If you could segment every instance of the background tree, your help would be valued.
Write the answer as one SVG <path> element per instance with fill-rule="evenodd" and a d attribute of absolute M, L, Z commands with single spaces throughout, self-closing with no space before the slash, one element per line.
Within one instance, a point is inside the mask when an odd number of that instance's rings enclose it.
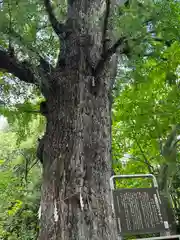
<path fill-rule="evenodd" d="M 6 239 L 12 240 L 19 239 L 36 239 L 39 231 L 38 216 L 37 212 L 39 207 L 41 178 L 41 173 L 40 169 L 36 163 L 36 140 L 35 142 L 37 131 L 38 122 L 36 119 L 30 123 L 31 129 L 26 139 L 21 138 L 21 143 L 19 143 L 19 126 L 15 123 L 8 128 L 0 131 L 0 144 L 1 148 L 0 153 L 1 158 L 0 165 L 0 188 L 1 192 L 0 201 L 0 238 L 5 240 Z"/>
<path fill-rule="evenodd" d="M 176 223 L 179 229 L 179 211 L 178 190 L 177 188 L 179 180 L 179 131 L 178 126 L 173 131 L 173 126 L 179 125 L 179 37 L 179 33 L 176 31 L 177 27 L 179 13 L 179 3 L 173 1 L 166 4 L 168 8 L 161 8 L 161 18 L 158 24 L 153 26 L 150 32 L 156 35 L 150 43 L 149 48 L 149 52 L 136 60 L 132 66 L 132 61 L 126 63 L 126 70 L 119 80 L 114 93 L 117 94 L 114 101 L 113 116 L 113 156 L 115 172 L 128 173 L 154 173 L 158 179 L 160 191 L 167 197 L 171 196 L 176 217 L 178 221 Z M 122 182 L 120 186 L 137 186 L 143 183 L 134 182 Z M 160 1 L 156 7 L 162 6 Z"/>

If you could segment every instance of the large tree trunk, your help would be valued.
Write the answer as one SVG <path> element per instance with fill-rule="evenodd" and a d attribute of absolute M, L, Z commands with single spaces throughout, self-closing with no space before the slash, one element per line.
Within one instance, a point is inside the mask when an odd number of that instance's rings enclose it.
<path fill-rule="evenodd" d="M 107 62 L 95 77 L 89 64 L 89 59 L 93 64 L 100 55 L 99 42 L 98 37 L 99 33 L 86 25 L 82 16 L 88 12 L 92 15 L 94 6 L 96 10 L 95 15 L 100 10 L 101 2 L 96 1 L 96 5 L 87 6 L 87 1 L 82 1 L 80 6 L 74 4 L 69 11 L 73 11 L 73 16 L 69 13 L 69 24 L 70 34 L 66 40 L 65 58 L 63 62 L 61 57 L 59 65 L 49 78 L 49 88 L 44 91 L 47 102 L 47 123 L 46 132 L 43 140 L 44 144 L 43 159 L 43 179 L 41 209 L 41 225 L 39 237 L 40 240 L 78 240 L 82 239 L 103 240 L 113 240 L 117 239 L 115 222 L 112 210 L 112 199 L 109 182 L 111 174 L 110 149 L 110 116 L 109 99 L 110 89 L 109 85 L 110 77 L 110 61 Z M 79 7 L 81 7 L 81 12 L 78 11 Z M 78 27 L 79 21 L 82 26 Z M 93 31 L 90 35 L 89 31 Z"/>
<path fill-rule="evenodd" d="M 66 77 L 66 82 L 62 88 L 52 97 L 50 106 L 54 106 L 54 110 L 48 120 L 47 131 L 45 136 L 44 165 L 42 200 L 41 206 L 42 210 L 40 239 L 44 240 L 69 239 L 93 239 L 104 240 L 115 239 L 115 232 L 111 206 L 112 202 L 109 181 L 111 174 L 110 156 L 109 115 L 108 96 L 104 86 L 102 86 L 102 91 L 96 99 L 88 90 L 88 83 L 86 83 L 87 78 L 82 78 L 80 83 L 77 75 L 71 72 Z"/>

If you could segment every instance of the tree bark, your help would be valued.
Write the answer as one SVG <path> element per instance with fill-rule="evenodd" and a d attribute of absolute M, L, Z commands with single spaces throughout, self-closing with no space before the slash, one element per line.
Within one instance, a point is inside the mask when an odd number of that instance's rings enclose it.
<path fill-rule="evenodd" d="M 109 132 L 110 124 L 109 115 L 108 96 L 104 86 L 102 86 L 100 95 L 96 98 L 88 92 L 89 83 L 86 77 L 82 78 L 80 83 L 78 75 L 71 72 L 65 78 L 64 85 L 49 101 L 50 106 L 54 106 L 53 112 L 48 117 L 43 156 L 44 172 L 43 177 L 42 198 L 41 207 L 42 211 L 41 222 L 41 229 L 39 239 L 45 240 L 70 239 L 104 239 L 116 239 L 114 223 L 111 206 L 112 202 L 109 181 L 111 175 L 110 152 L 110 137 Z"/>
<path fill-rule="evenodd" d="M 76 1 L 69 9 L 68 26 L 69 36 L 64 40 L 65 47 L 63 52 L 65 57 L 62 65 L 62 55 L 57 66 L 48 78 L 49 88 L 42 91 L 46 99 L 47 112 L 46 116 L 47 120 L 46 132 L 43 138 L 43 178 L 41 208 L 41 224 L 39 236 L 39 240 L 91 240 L 113 240 L 117 239 L 117 231 L 112 209 L 112 199 L 109 182 L 111 174 L 110 147 L 110 103 L 109 99 L 110 93 L 111 62 L 109 56 L 96 73 L 93 70 L 93 65 L 97 66 L 97 61 L 101 56 L 101 38 L 99 38 L 99 32 L 86 24 L 86 20 L 83 16 L 87 16 L 87 12 L 93 13 L 94 6 L 96 9 L 96 14 L 100 10 L 101 2 L 96 1 L 96 6 L 92 4 L 87 4 L 88 1 Z"/>

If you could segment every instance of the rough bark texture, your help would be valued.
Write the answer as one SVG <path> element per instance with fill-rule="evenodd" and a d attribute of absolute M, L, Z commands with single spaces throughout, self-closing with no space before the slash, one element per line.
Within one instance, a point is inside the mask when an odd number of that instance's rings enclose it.
<path fill-rule="evenodd" d="M 104 86 L 101 87 L 102 91 L 96 99 L 89 91 L 89 83 L 86 76 L 83 78 L 69 71 L 70 76 L 65 76 L 66 80 L 59 90 L 59 94 L 55 94 L 50 102 L 50 106 L 54 106 L 54 110 L 47 122 L 47 131 L 45 136 L 44 155 L 44 168 L 42 202 L 42 216 L 41 220 L 42 224 L 41 228 L 40 239 L 110 239 L 114 239 L 113 223 L 111 207 L 111 195 L 109 187 L 109 181 L 111 173 L 110 156 L 109 126 L 110 122 L 109 119 L 108 96 Z M 80 78 L 82 82 L 78 82 Z"/>
<path fill-rule="evenodd" d="M 102 1 L 90 2 L 81 0 L 69 5 L 68 14 L 68 29 L 70 34 L 65 39 L 64 59 L 60 58 L 57 68 L 51 74 L 48 80 L 49 84 L 49 88 L 43 91 L 47 101 L 47 112 L 46 116 L 47 120 L 46 132 L 43 138 L 43 179 L 41 209 L 41 227 L 39 236 L 39 240 L 113 240 L 117 239 L 115 223 L 112 211 L 112 201 L 109 181 L 111 174 L 110 151 L 110 109 L 109 105 L 110 77 L 110 59 L 98 73 L 94 73 L 92 68 L 100 57 L 102 49 L 101 47 L 101 39 L 102 35 L 90 24 L 92 15 L 97 17 L 102 7 Z"/>

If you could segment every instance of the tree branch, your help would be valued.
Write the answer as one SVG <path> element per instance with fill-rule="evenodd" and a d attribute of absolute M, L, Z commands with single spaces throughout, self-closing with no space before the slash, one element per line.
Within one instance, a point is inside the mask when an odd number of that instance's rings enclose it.
<path fill-rule="evenodd" d="M 134 133 L 134 138 L 137 145 L 144 159 L 144 162 L 147 164 L 149 172 L 152 173 L 152 168 L 151 170 L 152 167 L 149 162 L 142 148 L 141 147 L 141 146 L 138 141 Z"/>
<path fill-rule="evenodd" d="M 154 174 L 154 168 L 153 167 L 148 161 L 142 160 L 141 159 L 137 157 L 131 156 L 132 157 L 130 158 L 143 163 L 146 164 L 149 171 L 149 173 Z"/>
<path fill-rule="evenodd" d="M 161 42 L 163 43 L 168 47 L 170 47 L 172 45 L 173 41 L 174 40 L 166 40 L 156 37 L 154 37 L 151 39 L 157 42 Z"/>
<path fill-rule="evenodd" d="M 122 37 L 120 38 L 115 42 L 113 46 L 106 51 L 105 56 L 106 59 L 111 56 L 115 53 L 116 53 L 117 48 L 121 46 L 123 42 L 124 44 L 126 40 L 127 42 L 127 38 L 126 37 Z"/>
<path fill-rule="evenodd" d="M 116 41 L 112 47 L 111 47 L 106 51 L 104 52 L 106 53 L 103 53 L 101 58 L 97 64 L 94 70 L 93 71 L 93 76 L 97 76 L 100 73 L 104 66 L 107 60 L 115 53 L 116 53 L 117 48 L 123 44 L 124 42 L 125 44 L 126 37 L 122 37 L 120 38 Z M 123 52 L 124 51 L 120 52 L 123 53 Z"/>
<path fill-rule="evenodd" d="M 40 66 L 44 71 L 45 73 L 49 73 L 52 68 L 53 70 L 53 66 L 49 63 L 39 54 L 37 49 L 26 42 L 21 35 L 12 29 L 11 28 L 11 32 L 10 34 L 12 38 L 13 36 L 13 41 L 21 45 L 30 53 L 34 53 L 39 60 L 40 62 Z M 8 34 L 5 30 L 4 34 Z M 11 53 L 9 51 L 7 52 Z M 10 50 L 12 49 L 8 49 Z"/>
<path fill-rule="evenodd" d="M 19 78 L 21 80 L 27 83 L 37 84 L 36 83 L 35 76 L 31 69 L 31 65 L 26 62 L 20 62 L 14 57 L 10 57 L 10 56 L 7 51 L 0 49 L 0 70 L 11 73 L 12 74 Z"/>
<path fill-rule="evenodd" d="M 106 37 L 108 20 L 109 16 L 110 8 L 110 0 L 106 0 L 106 11 L 104 21 L 103 35 L 102 39 L 103 43 L 103 53 L 100 60 L 98 62 L 96 66 L 93 70 L 93 76 L 97 76 L 100 73 L 104 66 L 107 60 L 117 51 L 118 47 L 122 46 L 122 44 L 126 44 L 129 39 L 126 37 L 121 37 L 108 49 L 107 50 L 105 49 L 106 45 Z M 162 42 L 168 47 L 170 47 L 173 42 L 173 40 L 165 40 L 155 37 L 153 37 L 152 40 Z M 127 45 L 125 49 L 124 47 L 120 53 L 123 54 L 123 53 L 127 55 L 130 54 L 129 49 L 127 49 Z M 152 20 L 153 19 L 148 19 L 148 20 L 144 22 L 145 24 Z M 139 39 L 132 39 L 134 38 L 130 39 L 133 41 L 137 41 Z M 128 3 L 128 1 L 125 2 Z M 142 5 L 139 6 L 142 7 Z"/>
<path fill-rule="evenodd" d="M 49 20 L 55 32 L 58 36 L 63 35 L 61 34 L 65 33 L 65 25 L 59 22 L 55 16 L 53 10 L 52 6 L 50 2 L 50 0 L 44 0 L 44 6 L 45 4 L 46 11 L 48 14 Z"/>

